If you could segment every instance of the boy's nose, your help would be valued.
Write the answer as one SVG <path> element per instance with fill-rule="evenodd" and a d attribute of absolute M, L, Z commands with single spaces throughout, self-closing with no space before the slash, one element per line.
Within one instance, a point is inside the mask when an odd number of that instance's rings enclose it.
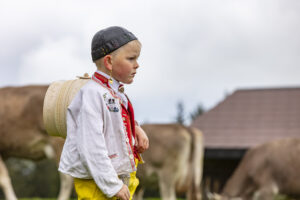
<path fill-rule="evenodd" d="M 139 64 L 140 63 L 136 62 L 135 69 L 139 68 Z"/>

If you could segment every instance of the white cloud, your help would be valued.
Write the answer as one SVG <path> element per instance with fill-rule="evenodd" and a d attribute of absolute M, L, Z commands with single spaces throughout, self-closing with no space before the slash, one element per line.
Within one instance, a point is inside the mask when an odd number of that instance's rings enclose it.
<path fill-rule="evenodd" d="M 94 65 L 89 62 L 89 59 L 83 57 L 79 54 L 78 49 L 80 49 L 78 42 L 75 38 L 68 37 L 58 40 L 46 39 L 42 42 L 40 46 L 32 50 L 23 56 L 20 67 L 19 71 L 18 78 L 21 84 L 35 83 L 36 84 L 46 83 L 50 83 L 56 80 L 65 80 L 72 79 L 76 78 L 76 75 L 82 75 L 86 72 L 90 72 L 96 69 Z"/>
<path fill-rule="evenodd" d="M 95 70 L 90 58 L 90 44 L 93 34 L 100 29 L 112 25 L 124 26 L 136 34 L 143 44 L 138 73 L 135 82 L 126 89 L 135 105 L 139 119 L 151 121 L 168 121 L 176 114 L 176 102 L 184 99 L 187 111 L 192 110 L 198 103 L 202 102 L 206 108 L 211 107 L 221 100 L 226 92 L 231 92 L 235 89 L 243 87 L 300 86 L 300 81 L 299 77 L 300 36 L 300 2 L 295 0 L 269 0 L 265 1 L 255 0 L 239 1 L 235 0 L 223 1 L 218 0 L 202 1 L 194 0 L 182 1 L 159 0 L 147 1 L 130 0 L 98 1 L 45 0 L 47 1 L 30 0 L 24 1 L 11 0 L 9 1 L 0 1 L 0 45 L 0 85 L 16 84 L 12 78 L 16 73 L 21 84 L 52 82 L 54 80 L 72 78 L 87 71 L 91 73 Z"/>

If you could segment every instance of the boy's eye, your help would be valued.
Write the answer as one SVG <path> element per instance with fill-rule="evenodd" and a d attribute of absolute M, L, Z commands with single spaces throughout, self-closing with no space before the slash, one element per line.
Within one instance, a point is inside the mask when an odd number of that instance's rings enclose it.
<path fill-rule="evenodd" d="M 134 58 L 136 57 L 130 57 L 127 59 L 132 60 L 136 59 Z"/>

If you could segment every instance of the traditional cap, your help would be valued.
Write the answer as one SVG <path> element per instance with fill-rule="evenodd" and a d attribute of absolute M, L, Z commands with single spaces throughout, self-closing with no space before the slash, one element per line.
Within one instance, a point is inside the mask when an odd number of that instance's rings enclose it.
<path fill-rule="evenodd" d="M 133 40 L 137 40 L 136 36 L 135 35 L 124 28 L 116 26 L 112 26 L 114 27 L 109 27 L 105 29 L 98 31 L 94 36 L 92 40 L 91 50 L 92 60 L 95 61 L 101 58 L 119 48 L 124 45 Z"/>

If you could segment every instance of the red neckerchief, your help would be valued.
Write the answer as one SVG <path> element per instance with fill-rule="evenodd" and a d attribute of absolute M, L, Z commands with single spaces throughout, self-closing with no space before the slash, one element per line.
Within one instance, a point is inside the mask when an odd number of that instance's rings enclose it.
<path fill-rule="evenodd" d="M 135 125 L 134 112 L 133 107 L 128 97 L 127 98 L 127 94 L 126 97 L 128 101 L 128 106 L 127 110 L 129 114 L 131 123 L 131 127 L 135 127 Z M 136 134 L 135 136 L 135 128 L 132 128 L 132 134 L 135 139 Z"/>
<path fill-rule="evenodd" d="M 102 75 L 96 72 L 94 73 L 94 77 L 101 81 L 103 83 L 108 87 L 110 88 L 109 84 L 108 83 L 108 79 Z"/>
<path fill-rule="evenodd" d="M 136 147 L 133 147 L 132 142 L 132 137 L 133 136 L 134 139 L 136 135 L 135 132 L 135 125 L 134 112 L 133 107 L 127 95 L 125 95 L 128 101 L 128 105 L 126 110 L 126 106 L 125 108 L 124 104 L 121 103 L 122 109 L 128 114 L 130 121 L 130 126 L 131 132 L 127 132 L 127 134 L 131 148 L 132 148 L 134 156 L 137 158 L 139 158 L 138 153 Z M 110 86 L 107 78 L 100 74 L 96 72 L 95 72 L 93 77 L 94 77 L 100 81 L 108 88 L 109 88 L 113 96 L 118 98 L 120 98 L 116 96 L 115 93 Z M 119 87 L 122 86 L 121 84 Z M 131 137 L 131 133 L 132 135 Z"/>
<path fill-rule="evenodd" d="M 134 127 L 130 129 L 133 131 L 131 132 L 134 139 L 135 137 L 136 139 L 135 127 L 134 112 L 133 107 L 128 97 L 127 98 L 127 94 L 126 97 L 128 100 L 128 109 L 127 109 L 130 119 L 130 123 L 131 127 Z M 137 150 L 137 146 L 135 146 L 131 149 L 133 150 L 134 157 L 138 159 L 140 161 L 141 161 L 141 157 L 140 157 L 138 152 Z"/>

